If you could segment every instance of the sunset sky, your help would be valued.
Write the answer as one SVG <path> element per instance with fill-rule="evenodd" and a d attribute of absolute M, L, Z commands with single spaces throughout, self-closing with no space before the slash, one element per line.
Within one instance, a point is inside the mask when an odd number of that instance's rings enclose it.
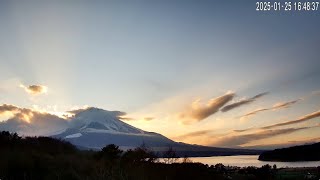
<path fill-rule="evenodd" d="M 319 141 L 320 137 L 320 11 L 312 12 L 255 12 L 255 1 L 218 1 L 164 0 L 144 1 L 140 0 L 116 1 L 4 1 L 0 0 L 0 126 L 7 127 L 20 126 L 12 123 L 8 126 L 8 122 L 14 118 L 22 119 L 30 124 L 41 123 L 43 116 L 30 116 L 30 112 L 50 113 L 53 118 L 62 117 L 67 111 L 90 107 L 126 112 L 121 120 L 141 129 L 160 133 L 176 141 L 213 146 L 234 147 L 273 147 Z M 45 132 L 39 129 L 39 135 Z"/>

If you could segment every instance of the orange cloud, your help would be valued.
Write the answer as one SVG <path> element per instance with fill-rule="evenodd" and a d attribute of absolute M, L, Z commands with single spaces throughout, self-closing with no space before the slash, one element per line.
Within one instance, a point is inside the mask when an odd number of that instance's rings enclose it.
<path fill-rule="evenodd" d="M 287 108 L 301 100 L 302 99 L 298 99 L 296 100 L 283 103 L 278 103 L 274 105 L 271 109 L 274 110 L 282 108 Z"/>
<path fill-rule="evenodd" d="M 250 116 L 256 115 L 256 114 L 264 111 L 273 110 L 277 110 L 281 109 L 288 108 L 292 105 L 296 103 L 301 100 L 303 99 L 296 99 L 298 100 L 288 101 L 290 102 L 278 103 L 274 104 L 272 107 L 268 108 L 263 108 L 252 111 L 241 116 L 240 117 L 241 119 L 245 119 L 249 117 Z"/>
<path fill-rule="evenodd" d="M 312 126 L 296 128 L 275 129 L 273 130 L 261 130 L 254 132 L 245 134 L 241 134 L 237 132 L 236 133 L 232 133 L 228 135 L 220 137 L 216 137 L 212 139 L 214 139 L 211 143 L 211 145 L 217 146 L 230 147 L 235 147 L 239 146 L 244 145 L 253 141 L 264 139 L 280 135 L 288 134 L 293 133 L 297 131 L 320 127 L 317 124 L 316 126 Z"/>
<path fill-rule="evenodd" d="M 5 113 L 8 112 L 15 112 L 19 110 L 19 108 L 13 105 L 8 104 L 4 104 L 0 106 L 0 115 Z"/>
<path fill-rule="evenodd" d="M 227 103 L 232 100 L 235 95 L 233 92 L 227 92 L 227 93 L 219 97 L 209 100 L 207 104 L 205 105 L 201 105 L 199 101 L 199 100 L 193 102 L 190 108 L 181 113 L 180 113 L 179 117 L 185 121 L 182 121 L 186 124 L 190 123 L 190 119 L 193 120 L 200 121 L 206 118 L 219 111 L 221 107 L 222 107 Z"/>
<path fill-rule="evenodd" d="M 283 126 L 295 124 L 304 122 L 314 118 L 320 117 L 320 110 L 315 112 L 314 112 L 301 117 L 295 120 L 285 122 L 281 123 L 279 123 L 272 125 L 263 127 L 262 129 L 269 129 L 271 128 Z"/>
<path fill-rule="evenodd" d="M 278 123 L 271 125 L 258 128 L 250 128 L 246 129 L 234 130 L 234 132 L 245 132 L 250 130 L 254 130 L 261 129 L 259 130 L 269 129 L 273 128 L 278 127 L 289 125 L 301 123 L 315 118 L 320 117 L 320 110 L 315 112 L 314 112 L 300 117 L 294 120 L 289 121 L 281 123 Z"/>
<path fill-rule="evenodd" d="M 57 131 L 62 130 L 66 128 L 68 123 L 66 120 L 55 115 L 30 109 L 25 108 L 21 108 L 13 105 L 4 104 L 0 106 L 0 113 L 7 112 L 11 113 L 12 117 L 4 121 L 0 122 L 0 131 L 4 131 L 16 132 L 22 135 L 44 135 L 56 132 Z"/>
<path fill-rule="evenodd" d="M 202 130 L 198 131 L 195 131 L 190 133 L 184 134 L 173 138 L 175 139 L 182 140 L 195 137 L 200 136 L 207 135 L 213 131 L 211 130 Z"/>
<path fill-rule="evenodd" d="M 24 89 L 27 93 L 34 95 L 37 95 L 46 93 L 48 89 L 46 86 L 42 85 L 32 85 L 26 86 L 22 84 L 19 86 Z"/>
<path fill-rule="evenodd" d="M 268 92 L 263 92 L 265 93 L 261 93 L 253 97 L 248 99 L 244 99 L 237 102 L 233 103 L 229 105 L 227 105 L 221 109 L 222 112 L 226 112 L 233 109 L 244 105 L 249 104 L 253 102 L 257 99 L 268 94 Z"/>
<path fill-rule="evenodd" d="M 144 117 L 145 122 L 146 121 L 150 121 L 156 119 L 153 117 Z"/>
<path fill-rule="evenodd" d="M 140 120 L 141 118 L 126 117 L 121 116 L 117 117 L 121 120 L 128 121 Z M 143 117 L 142 120 L 147 121 L 151 121 L 155 119 L 154 117 Z"/>

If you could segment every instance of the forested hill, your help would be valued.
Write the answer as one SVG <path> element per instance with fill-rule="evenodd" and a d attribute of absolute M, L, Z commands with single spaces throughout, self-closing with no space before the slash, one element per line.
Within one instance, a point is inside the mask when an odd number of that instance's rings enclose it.
<path fill-rule="evenodd" d="M 266 161 L 281 161 L 285 162 L 304 161 L 320 161 L 320 142 L 313 144 L 309 145 L 305 145 L 290 147 L 289 148 L 277 149 L 270 151 L 263 152 L 259 157 L 259 160 Z"/>

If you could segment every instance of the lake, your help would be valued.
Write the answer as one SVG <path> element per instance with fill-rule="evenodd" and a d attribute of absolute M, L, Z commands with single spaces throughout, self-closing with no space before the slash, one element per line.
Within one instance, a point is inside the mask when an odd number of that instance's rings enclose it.
<path fill-rule="evenodd" d="M 259 161 L 258 159 L 258 155 L 239 155 L 235 156 L 225 156 L 205 157 L 190 157 L 189 159 L 193 162 L 199 162 L 204 164 L 213 165 L 220 163 L 224 164 L 225 166 L 229 165 L 230 166 L 236 166 L 240 167 L 253 166 L 260 167 L 263 165 L 267 164 L 271 165 L 276 164 L 278 168 L 281 167 L 315 167 L 320 166 L 320 161 L 313 161 L 293 162 L 281 162 L 263 161 Z M 182 158 L 179 159 L 182 160 Z"/>

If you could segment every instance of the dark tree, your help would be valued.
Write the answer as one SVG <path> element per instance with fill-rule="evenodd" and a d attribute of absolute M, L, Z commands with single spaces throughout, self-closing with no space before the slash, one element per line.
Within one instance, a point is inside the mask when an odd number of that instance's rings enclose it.
<path fill-rule="evenodd" d="M 101 155 L 105 158 L 111 161 L 114 161 L 115 159 L 119 159 L 121 156 L 123 152 L 121 149 L 118 148 L 120 147 L 113 144 L 109 144 L 111 145 L 108 145 L 103 148 L 102 147 Z"/>
<path fill-rule="evenodd" d="M 163 158 L 165 163 L 168 164 L 174 163 L 176 162 L 178 158 L 174 149 L 170 146 L 163 154 Z"/>

